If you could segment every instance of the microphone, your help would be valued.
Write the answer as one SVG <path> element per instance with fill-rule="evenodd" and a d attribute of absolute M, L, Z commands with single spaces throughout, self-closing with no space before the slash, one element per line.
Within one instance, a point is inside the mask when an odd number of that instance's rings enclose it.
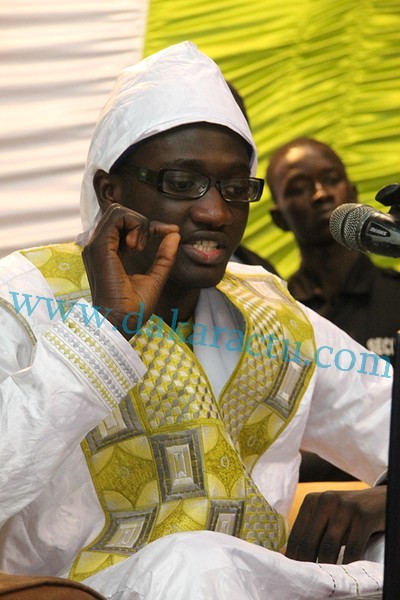
<path fill-rule="evenodd" d="M 338 207 L 332 212 L 329 225 L 331 234 L 336 241 L 345 246 L 351 249 L 391 257 L 400 257 L 400 221 L 396 220 L 392 215 L 381 212 L 367 205 L 352 203 L 347 203 Z"/>

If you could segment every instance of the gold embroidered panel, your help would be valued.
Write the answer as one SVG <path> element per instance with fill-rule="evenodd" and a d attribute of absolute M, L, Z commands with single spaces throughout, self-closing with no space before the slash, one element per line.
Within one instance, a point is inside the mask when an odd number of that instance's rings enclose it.
<path fill-rule="evenodd" d="M 315 345 L 312 327 L 301 309 L 273 276 L 267 273 L 246 275 L 246 279 L 227 273 L 218 287 L 242 313 L 246 321 L 246 329 L 243 353 L 232 376 L 227 383 L 219 398 L 219 407 L 224 421 L 233 441 L 237 444 L 240 454 L 250 472 L 259 458 L 279 435 L 290 421 L 295 412 L 314 370 Z"/>
<path fill-rule="evenodd" d="M 223 532 L 277 550 L 285 543 L 286 526 L 283 518 L 275 512 L 256 487 L 250 475 L 252 467 L 293 417 L 311 375 L 314 350 L 312 329 L 305 316 L 270 274 L 238 277 L 228 273 L 218 287 L 243 315 L 246 325 L 241 356 L 219 399 L 215 398 L 207 377 L 192 351 L 175 331 L 154 315 L 130 342 L 147 368 L 145 376 L 107 418 L 88 434 L 83 447 L 95 488 L 105 514 L 105 525 L 100 535 L 78 554 L 69 577 L 80 580 L 135 553 L 147 543 L 174 532 L 207 529 Z M 79 248 L 72 244 L 48 249 L 36 249 L 25 254 L 42 271 L 58 297 L 70 302 L 79 297 L 90 297 Z"/>
<path fill-rule="evenodd" d="M 276 513 L 259 492 L 248 474 L 219 414 L 218 407 L 207 378 L 192 352 L 168 326 L 164 325 L 161 333 L 159 321 L 151 319 L 131 343 L 147 366 L 147 373 L 143 379 L 113 413 L 88 436 L 85 450 L 95 486 L 107 518 L 105 527 L 97 539 L 82 551 L 75 563 L 70 575 L 73 579 L 81 579 L 139 550 L 143 545 L 163 536 L 180 531 L 210 529 L 241 537 L 254 543 L 277 549 L 284 543 L 286 528 L 283 518 Z"/>

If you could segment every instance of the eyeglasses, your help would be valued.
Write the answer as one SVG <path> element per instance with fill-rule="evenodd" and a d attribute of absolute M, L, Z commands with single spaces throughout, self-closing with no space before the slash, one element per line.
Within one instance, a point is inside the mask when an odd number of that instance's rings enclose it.
<path fill-rule="evenodd" d="M 120 168 L 128 173 L 134 173 L 140 181 L 147 183 L 155 187 L 161 192 L 169 196 L 182 199 L 197 199 L 205 195 L 212 185 L 216 187 L 225 201 L 247 203 L 260 201 L 264 184 L 264 179 L 249 177 L 230 177 L 219 180 L 216 180 L 205 175 L 188 171 L 171 169 L 163 169 L 156 171 L 131 165 Z"/>

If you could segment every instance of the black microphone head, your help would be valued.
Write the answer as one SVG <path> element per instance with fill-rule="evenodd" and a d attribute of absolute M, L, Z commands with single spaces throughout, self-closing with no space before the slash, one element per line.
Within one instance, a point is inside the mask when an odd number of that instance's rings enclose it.
<path fill-rule="evenodd" d="M 329 225 L 331 234 L 336 241 L 345 246 L 351 249 L 358 250 L 362 249 L 360 237 L 362 226 L 368 217 L 376 212 L 373 208 L 367 205 L 352 203 L 348 203 L 339 206 L 332 212 Z"/>
<path fill-rule="evenodd" d="M 385 206 L 398 206 L 400 203 L 400 185 L 396 183 L 392 183 L 394 184 L 389 184 L 382 188 L 378 191 L 375 197 L 376 200 Z"/>

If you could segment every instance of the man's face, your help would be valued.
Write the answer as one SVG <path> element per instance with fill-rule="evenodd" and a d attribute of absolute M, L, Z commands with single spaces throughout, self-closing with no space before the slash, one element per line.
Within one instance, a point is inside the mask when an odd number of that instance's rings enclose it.
<path fill-rule="evenodd" d="M 200 288 L 213 286 L 221 280 L 227 263 L 240 241 L 246 225 L 249 207 L 244 203 L 225 201 L 213 184 L 202 198 L 194 199 L 176 198 L 166 195 L 148 183 L 139 181 L 135 175 L 129 173 L 122 178 L 122 195 L 118 201 L 125 206 L 140 213 L 150 219 L 179 225 L 181 238 L 176 260 L 169 279 L 183 288 Z M 248 149 L 246 142 L 238 135 L 223 127 L 205 124 L 193 124 L 172 129 L 143 142 L 129 157 L 125 165 L 132 165 L 157 171 L 161 169 L 178 169 L 198 173 L 218 180 L 232 176 L 247 177 L 250 173 Z M 142 252 L 129 259 L 128 270 L 145 273 L 153 261 L 160 239 L 151 239 Z"/>
<path fill-rule="evenodd" d="M 305 246 L 312 246 L 327 243 L 332 243 L 332 237 L 329 230 L 329 219 L 332 212 L 336 207 L 344 203 L 356 201 L 355 188 L 348 179 L 344 168 L 341 162 L 335 154 L 327 148 L 312 143 L 305 145 L 298 145 L 290 148 L 279 160 L 273 170 L 270 182 L 275 192 L 276 206 L 279 213 L 279 220 L 275 215 L 274 219 L 280 226 L 293 232 L 299 244 Z"/>

